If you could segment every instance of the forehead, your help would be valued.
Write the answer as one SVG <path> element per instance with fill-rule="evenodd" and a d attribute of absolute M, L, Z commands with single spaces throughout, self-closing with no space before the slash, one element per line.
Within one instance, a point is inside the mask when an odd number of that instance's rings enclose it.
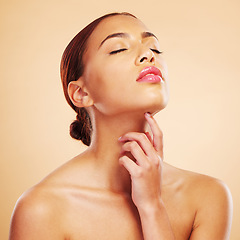
<path fill-rule="evenodd" d="M 99 24 L 93 32 L 90 37 L 88 43 L 88 45 L 95 44 L 100 44 L 104 38 L 105 39 L 110 34 L 122 32 L 127 33 L 131 35 L 140 36 L 142 32 L 148 31 L 148 29 L 140 20 L 130 16 L 120 15 L 116 16 L 109 17 L 103 20 Z"/>

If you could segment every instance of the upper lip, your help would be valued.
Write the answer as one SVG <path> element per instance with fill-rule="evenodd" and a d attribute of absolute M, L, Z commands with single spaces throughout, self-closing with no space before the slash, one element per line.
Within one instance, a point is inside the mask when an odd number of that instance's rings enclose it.
<path fill-rule="evenodd" d="M 157 75 L 161 77 L 163 79 L 162 73 L 161 72 L 157 67 L 153 66 L 147 66 L 149 67 L 145 67 L 144 70 L 143 68 L 139 75 L 137 79 L 137 81 L 139 80 L 148 74 L 152 74 Z"/>

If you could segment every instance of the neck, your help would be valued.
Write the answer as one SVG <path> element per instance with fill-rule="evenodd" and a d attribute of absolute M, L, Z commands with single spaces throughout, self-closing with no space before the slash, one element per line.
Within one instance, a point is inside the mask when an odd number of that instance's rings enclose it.
<path fill-rule="evenodd" d="M 139 114 L 130 113 L 114 116 L 109 116 L 98 114 L 97 117 L 95 112 L 95 116 L 91 118 L 93 127 L 93 133 L 90 147 L 87 152 L 91 154 L 91 159 L 93 159 L 95 167 L 97 166 L 98 173 L 101 173 L 101 178 L 104 183 L 106 189 L 115 192 L 121 192 L 130 193 L 131 189 L 131 180 L 129 174 L 125 168 L 119 164 L 119 160 L 121 147 L 122 143 L 119 143 L 118 138 L 128 132 L 144 132 L 146 121 L 143 113 Z"/>

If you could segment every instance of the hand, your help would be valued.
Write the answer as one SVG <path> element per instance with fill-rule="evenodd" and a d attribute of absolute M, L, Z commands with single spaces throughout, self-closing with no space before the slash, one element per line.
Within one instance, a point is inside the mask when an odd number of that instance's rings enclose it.
<path fill-rule="evenodd" d="M 150 114 L 146 113 L 145 117 L 151 129 L 153 136 L 153 138 L 150 137 L 149 133 L 143 133 L 131 132 L 127 133 L 120 138 L 119 141 L 123 142 L 121 154 L 125 154 L 120 157 L 119 161 L 128 171 L 131 177 L 132 183 L 132 199 L 134 203 L 138 209 L 145 209 L 150 206 L 152 207 L 158 205 L 160 200 L 161 192 L 162 160 L 163 154 L 162 133 L 158 126 L 156 121 Z M 126 156 L 126 153 L 131 153 L 134 159 L 132 160 L 130 157 Z"/>

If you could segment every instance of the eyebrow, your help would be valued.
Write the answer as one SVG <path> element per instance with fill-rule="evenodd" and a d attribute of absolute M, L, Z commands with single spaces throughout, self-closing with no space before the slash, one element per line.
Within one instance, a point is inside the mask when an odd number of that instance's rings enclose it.
<path fill-rule="evenodd" d="M 157 39 L 158 41 L 158 39 L 153 33 L 149 32 L 143 32 L 142 34 L 142 38 L 153 37 Z"/>
<path fill-rule="evenodd" d="M 100 43 L 99 48 L 101 47 L 106 40 L 113 38 L 118 38 L 116 37 L 123 38 L 130 38 L 130 35 L 127 33 L 119 32 L 121 33 L 114 33 L 109 35 Z M 149 32 L 142 32 L 141 37 L 142 35 L 142 38 L 154 37 L 155 38 L 158 40 L 158 39 L 153 33 Z"/>

